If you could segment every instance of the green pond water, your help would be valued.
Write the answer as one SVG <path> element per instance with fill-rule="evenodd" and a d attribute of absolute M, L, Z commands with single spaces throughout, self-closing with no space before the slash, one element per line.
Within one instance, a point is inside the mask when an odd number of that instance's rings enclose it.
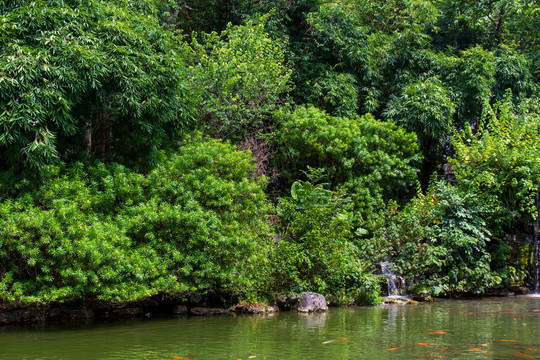
<path fill-rule="evenodd" d="M 468 300 L 447 300 L 415 305 L 387 305 L 334 309 L 326 313 L 305 315 L 285 312 L 273 315 L 239 315 L 208 317 L 149 318 L 126 321 L 97 321 L 90 323 L 56 324 L 0 327 L 0 359 L 229 359 L 414 359 L 437 358 L 462 359 L 540 359 L 540 297 L 511 297 Z"/>

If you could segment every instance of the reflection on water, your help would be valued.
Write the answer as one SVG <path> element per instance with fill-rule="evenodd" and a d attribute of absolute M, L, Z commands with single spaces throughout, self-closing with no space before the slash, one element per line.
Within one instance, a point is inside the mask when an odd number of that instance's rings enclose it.
<path fill-rule="evenodd" d="M 194 360 L 203 359 L 407 359 L 415 358 L 490 359 L 540 358 L 540 298 L 528 297 L 453 301 L 449 300 L 417 305 L 387 305 L 338 309 L 331 309 L 328 313 L 310 314 L 279 313 L 271 316 L 243 315 L 203 318 L 187 318 L 147 319 L 54 325 L 37 325 L 0 328 L 0 359 L 164 359 L 185 358 Z"/>

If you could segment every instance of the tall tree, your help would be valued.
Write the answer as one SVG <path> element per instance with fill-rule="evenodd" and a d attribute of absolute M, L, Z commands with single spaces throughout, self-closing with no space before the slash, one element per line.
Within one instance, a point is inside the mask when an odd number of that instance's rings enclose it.
<path fill-rule="evenodd" d="M 197 99 L 189 88 L 189 79 L 179 45 L 174 36 L 160 26 L 156 8 L 149 2 L 128 1 L 76 0 L 69 1 L 21 0 L 4 2 L 0 12 L 0 155 L 10 170 L 17 172 L 27 169 L 38 169 L 58 158 L 67 158 L 86 152 L 103 159 L 120 156 L 133 159 L 149 153 L 150 149 L 181 130 L 192 120 L 195 113 Z"/>

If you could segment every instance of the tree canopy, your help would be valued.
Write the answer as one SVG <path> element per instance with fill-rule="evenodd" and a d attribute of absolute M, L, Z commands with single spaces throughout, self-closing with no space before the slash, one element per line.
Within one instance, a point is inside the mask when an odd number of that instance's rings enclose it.
<path fill-rule="evenodd" d="M 189 86 L 189 78 L 182 48 L 173 35 L 163 30 L 157 18 L 150 15 L 155 11 L 149 2 L 83 0 L 79 1 L 6 1 L 0 11 L 0 99 L 1 153 L 4 161 L 14 170 L 37 169 L 60 158 L 65 160 L 84 152 L 105 160 L 120 157 L 135 160 L 134 154 L 141 155 L 185 129 L 194 119 L 197 100 Z"/>

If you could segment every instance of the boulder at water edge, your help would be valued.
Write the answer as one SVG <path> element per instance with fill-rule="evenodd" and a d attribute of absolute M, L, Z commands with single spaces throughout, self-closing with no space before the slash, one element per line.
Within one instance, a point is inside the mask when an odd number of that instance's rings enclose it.
<path fill-rule="evenodd" d="M 303 292 L 300 296 L 299 302 L 293 308 L 299 312 L 310 312 L 327 311 L 328 309 L 326 300 L 323 295 L 315 293 L 309 292 Z"/>

